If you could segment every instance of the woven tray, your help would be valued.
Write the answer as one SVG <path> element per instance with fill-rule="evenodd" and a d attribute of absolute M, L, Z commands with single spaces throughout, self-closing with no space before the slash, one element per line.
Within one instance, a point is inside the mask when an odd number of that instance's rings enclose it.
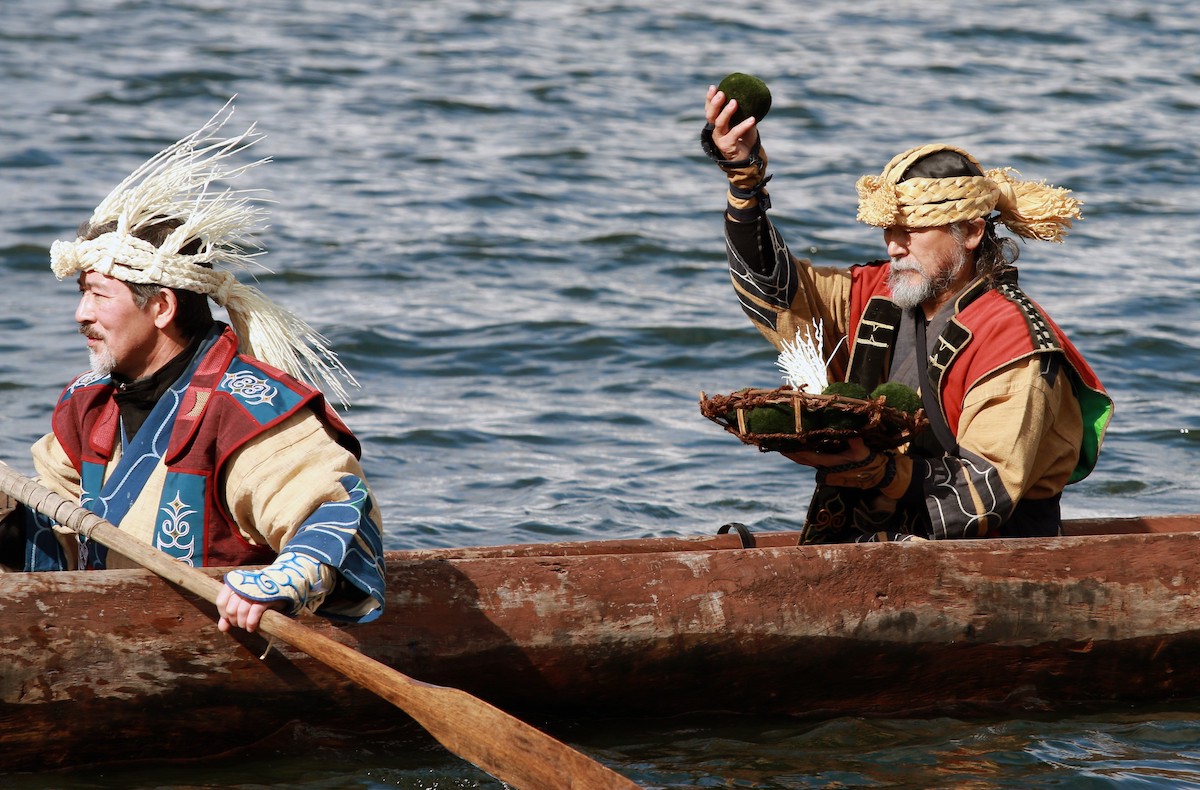
<path fill-rule="evenodd" d="M 844 449 L 848 440 L 858 436 L 872 449 L 889 449 L 905 444 L 928 425 L 923 409 L 911 415 L 886 406 L 883 399 L 864 400 L 833 395 L 815 395 L 785 386 L 777 389 L 747 389 L 727 395 L 708 396 L 701 392 L 700 407 L 701 413 L 747 444 L 756 446 L 763 451 L 795 452 L 800 451 L 836 452 Z"/>

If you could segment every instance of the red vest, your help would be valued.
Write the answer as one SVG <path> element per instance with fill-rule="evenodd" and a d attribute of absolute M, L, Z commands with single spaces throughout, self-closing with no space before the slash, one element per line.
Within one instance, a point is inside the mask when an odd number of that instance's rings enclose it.
<path fill-rule="evenodd" d="M 248 442 L 307 407 L 317 413 L 335 433 L 340 443 L 358 457 L 360 453 L 359 443 L 328 405 L 320 392 L 257 360 L 237 353 L 237 337 L 227 326 L 201 361 L 184 394 L 163 460 L 170 479 L 194 490 L 203 501 L 203 512 L 193 517 L 203 533 L 199 566 L 259 564 L 272 561 L 276 553 L 268 546 L 253 545 L 244 539 L 233 525 L 218 481 L 230 457 Z M 106 377 L 93 383 L 80 379 L 65 390 L 53 414 L 53 433 L 83 479 L 85 464 L 102 470 L 110 461 L 117 441 L 120 421 L 111 378 Z M 170 507 L 166 500 L 175 497 L 164 487 L 162 507 Z"/>
<path fill-rule="evenodd" d="M 986 376 L 1023 358 L 1037 354 L 1062 353 L 1074 378 L 1074 390 L 1083 411 L 1084 435 L 1080 464 L 1071 480 L 1079 480 L 1093 469 L 1112 405 L 1098 378 L 1081 354 L 1056 324 L 1012 282 L 1002 281 L 994 285 L 978 280 L 957 299 L 954 314 L 940 336 L 934 351 L 926 360 L 938 401 L 950 429 L 956 436 L 966 393 Z M 872 297 L 891 298 L 887 282 L 890 263 L 882 261 L 853 267 L 850 306 L 849 337 L 856 338 L 859 320 Z M 986 342 L 973 342 L 978 337 Z"/>

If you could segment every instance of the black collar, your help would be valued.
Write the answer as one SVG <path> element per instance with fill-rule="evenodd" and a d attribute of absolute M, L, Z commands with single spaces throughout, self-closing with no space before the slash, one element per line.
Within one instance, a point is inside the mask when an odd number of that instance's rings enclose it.
<path fill-rule="evenodd" d="M 186 370 L 206 335 L 202 333 L 192 339 L 186 348 L 156 371 L 148 376 L 133 380 L 114 373 L 111 378 L 116 388 L 114 396 L 120 411 L 122 426 L 126 437 L 131 439 L 141 427 L 158 401 Z"/>

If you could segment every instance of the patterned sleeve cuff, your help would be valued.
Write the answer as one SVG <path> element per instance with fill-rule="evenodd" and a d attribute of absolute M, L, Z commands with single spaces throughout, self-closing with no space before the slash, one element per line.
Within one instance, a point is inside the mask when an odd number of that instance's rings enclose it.
<path fill-rule="evenodd" d="M 722 169 L 726 174 L 735 192 L 739 190 L 746 191 L 760 189 L 767 179 L 768 158 L 765 152 L 760 146 L 757 150 L 755 155 L 749 159 L 726 165 L 722 165 Z"/>
<path fill-rule="evenodd" d="M 303 554 L 285 550 L 271 565 L 258 570 L 230 570 L 225 577 L 225 584 L 243 598 L 265 604 L 284 601 L 286 611 L 290 616 L 305 611 L 315 611 L 332 588 L 336 577 L 333 569 Z"/>

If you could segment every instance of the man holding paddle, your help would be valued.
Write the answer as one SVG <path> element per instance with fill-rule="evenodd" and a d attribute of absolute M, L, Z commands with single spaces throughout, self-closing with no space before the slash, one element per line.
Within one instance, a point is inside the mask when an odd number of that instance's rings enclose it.
<path fill-rule="evenodd" d="M 293 614 L 302 610 L 362 623 L 383 613 L 384 571 L 380 515 L 358 461 L 359 445 L 316 388 L 322 382 L 346 401 L 338 375 L 354 381 L 315 330 L 221 268 L 251 262 L 250 232 L 261 216 L 246 194 L 217 186 L 266 160 L 231 168 L 224 161 L 259 139 L 252 129 L 226 140 L 216 137 L 232 110 L 228 107 L 202 128 L 149 160 L 103 200 L 73 242 L 57 241 L 51 249 L 52 268 L 59 278 L 74 276 L 81 292 L 75 319 L 87 340 L 93 368 L 66 387 L 53 414 L 53 432 L 33 446 L 40 483 L 0 466 L 0 561 L 11 570 L 141 567 L 217 605 L 223 632 L 235 625 L 285 641 L 409 713 L 448 749 L 520 790 L 624 790 L 638 785 L 598 762 L 464 691 L 418 681 L 273 609 Z M 232 570 L 222 585 L 192 566 L 267 564 L 262 570 Z M 208 298 L 227 310 L 232 327 L 213 320 Z"/>
<path fill-rule="evenodd" d="M 380 616 L 384 599 L 381 518 L 359 463 L 360 444 L 328 405 L 317 386 L 324 384 L 345 400 L 340 376 L 354 382 L 318 333 L 256 289 L 240 283 L 228 268 L 248 265 L 259 252 L 250 235 L 265 215 L 247 193 L 218 185 L 267 160 L 235 167 L 227 161 L 260 138 L 253 128 L 225 140 L 217 135 L 233 111 L 229 106 L 202 128 L 150 159 L 109 194 L 72 241 L 55 241 L 50 254 L 56 277 L 77 279 L 80 295 L 75 317 L 89 350 L 91 369 L 66 387 L 55 408 L 51 432 L 33 446 L 33 462 L 43 486 L 191 567 L 265 565 L 261 570 L 230 570 L 217 600 L 221 631 L 235 626 L 255 631 L 265 610 L 314 611 L 338 619 L 360 623 Z M 137 563 L 25 506 L 12 506 L 4 524 L 0 561 L 10 569 L 29 571 L 138 567 Z M 209 299 L 226 310 L 232 326 L 214 320 Z"/>
<path fill-rule="evenodd" d="M 879 175 L 859 179 L 859 221 L 882 228 L 888 259 L 846 269 L 818 266 L 792 256 L 767 214 L 767 162 L 754 116 L 733 124 L 737 102 L 711 86 L 706 98 L 704 149 L 727 174 L 729 187 L 725 222 L 728 257 L 734 288 L 746 314 L 776 348 L 792 341 L 798 331 L 820 324 L 832 378 L 861 384 L 869 393 L 884 380 L 898 382 L 919 391 L 930 426 L 902 453 L 869 450 L 861 441 L 851 441 L 843 453 L 789 453 L 791 459 L 816 468 L 818 485 L 805 522 L 805 542 L 1058 535 L 1061 527 L 1060 498 L 1064 485 L 1084 478 L 1094 466 L 1113 405 L 1084 359 L 1062 332 L 1017 286 L 1017 242 L 997 234 L 998 222 L 1022 238 L 1061 241 L 1080 207 L 1067 190 L 1017 179 L 1012 169 L 984 170 L 968 152 L 941 143 L 914 148 L 895 157 Z"/>

